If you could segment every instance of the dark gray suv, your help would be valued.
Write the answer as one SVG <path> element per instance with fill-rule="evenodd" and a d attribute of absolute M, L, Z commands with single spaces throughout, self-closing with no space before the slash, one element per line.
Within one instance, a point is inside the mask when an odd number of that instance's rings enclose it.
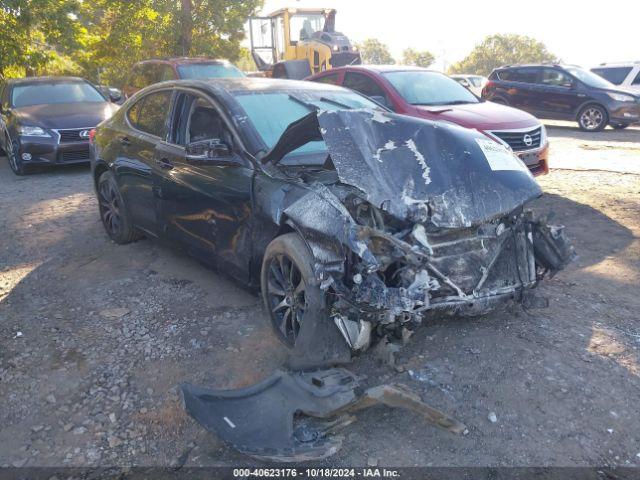
<path fill-rule="evenodd" d="M 517 65 L 498 68 L 492 72 L 482 92 L 482 98 L 491 101 L 522 109 L 540 118 L 577 121 L 581 129 L 587 131 L 602 131 L 608 124 L 616 129 L 625 128 L 633 123 L 640 122 L 640 95 L 636 92 L 615 85 L 593 73 L 576 66 L 558 65 Z"/>

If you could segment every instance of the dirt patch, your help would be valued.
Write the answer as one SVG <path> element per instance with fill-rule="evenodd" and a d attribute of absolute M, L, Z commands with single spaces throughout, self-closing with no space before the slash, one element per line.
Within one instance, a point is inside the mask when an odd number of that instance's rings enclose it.
<path fill-rule="evenodd" d="M 125 246 L 110 244 L 100 225 L 87 169 L 63 169 L 17 179 L 0 159 L 0 231 L 4 231 L 0 261 L 0 465 L 171 465 L 190 451 L 186 465 L 230 465 L 255 463 L 226 447 L 184 414 L 178 401 L 176 385 L 184 381 L 219 388 L 243 387 L 267 376 L 284 361 L 284 352 L 273 335 L 258 298 L 180 253 L 146 240 Z M 534 204 L 537 211 L 555 211 L 554 222 L 565 224 L 581 257 L 566 271 L 540 286 L 539 293 L 551 300 L 547 310 L 498 312 L 478 319 L 435 319 L 416 332 L 397 357 L 401 372 L 383 366 L 369 353 L 357 358 L 352 368 L 373 383 L 395 381 L 409 385 L 431 404 L 464 422 L 470 428 L 467 436 L 454 435 L 432 428 L 406 413 L 379 407 L 358 414 L 359 420 L 347 430 L 343 449 L 321 465 L 365 465 L 374 456 L 380 465 L 628 465 L 640 463 L 640 420 L 636 401 L 640 396 L 640 330 L 638 326 L 640 262 L 640 176 L 601 172 L 553 172 L 540 180 L 546 195 Z M 497 421 L 487 419 L 493 411 Z"/>

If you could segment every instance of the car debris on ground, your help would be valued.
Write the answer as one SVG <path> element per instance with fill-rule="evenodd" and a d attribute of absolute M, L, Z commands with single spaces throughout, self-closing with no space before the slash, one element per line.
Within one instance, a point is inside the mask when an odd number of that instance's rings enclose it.
<path fill-rule="evenodd" d="M 343 437 L 335 433 L 355 421 L 354 413 L 374 405 L 382 405 L 409 410 L 422 417 L 427 423 L 459 435 L 467 431 L 466 425 L 428 405 L 406 387 L 401 385 L 380 385 L 363 390 L 357 377 L 345 369 L 339 368 L 307 372 L 276 371 L 273 375 L 259 383 L 246 388 L 235 390 L 213 390 L 182 384 L 181 389 L 185 408 L 191 416 L 208 430 L 216 434 L 239 451 L 256 459 L 281 462 L 296 462 L 321 459 L 335 454 L 342 445 Z"/>

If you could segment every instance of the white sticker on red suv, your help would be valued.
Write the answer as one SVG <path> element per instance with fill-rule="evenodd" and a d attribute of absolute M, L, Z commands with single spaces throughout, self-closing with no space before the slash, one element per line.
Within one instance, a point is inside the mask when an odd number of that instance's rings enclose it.
<path fill-rule="evenodd" d="M 502 145 L 490 139 L 476 138 L 476 141 L 480 147 L 484 154 L 492 171 L 513 170 L 526 172 L 530 172 L 524 164 L 514 153 Z"/>

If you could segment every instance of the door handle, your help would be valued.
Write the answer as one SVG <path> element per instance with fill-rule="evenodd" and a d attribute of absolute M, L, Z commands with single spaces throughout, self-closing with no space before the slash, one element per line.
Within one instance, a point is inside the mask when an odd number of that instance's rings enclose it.
<path fill-rule="evenodd" d="M 131 142 L 128 137 L 124 136 L 119 138 L 120 142 L 123 146 L 130 146 L 131 144 Z"/>
<path fill-rule="evenodd" d="M 163 157 L 164 158 L 156 159 L 155 162 L 159 167 L 163 169 L 170 170 L 174 168 L 174 166 L 167 158 Z"/>

